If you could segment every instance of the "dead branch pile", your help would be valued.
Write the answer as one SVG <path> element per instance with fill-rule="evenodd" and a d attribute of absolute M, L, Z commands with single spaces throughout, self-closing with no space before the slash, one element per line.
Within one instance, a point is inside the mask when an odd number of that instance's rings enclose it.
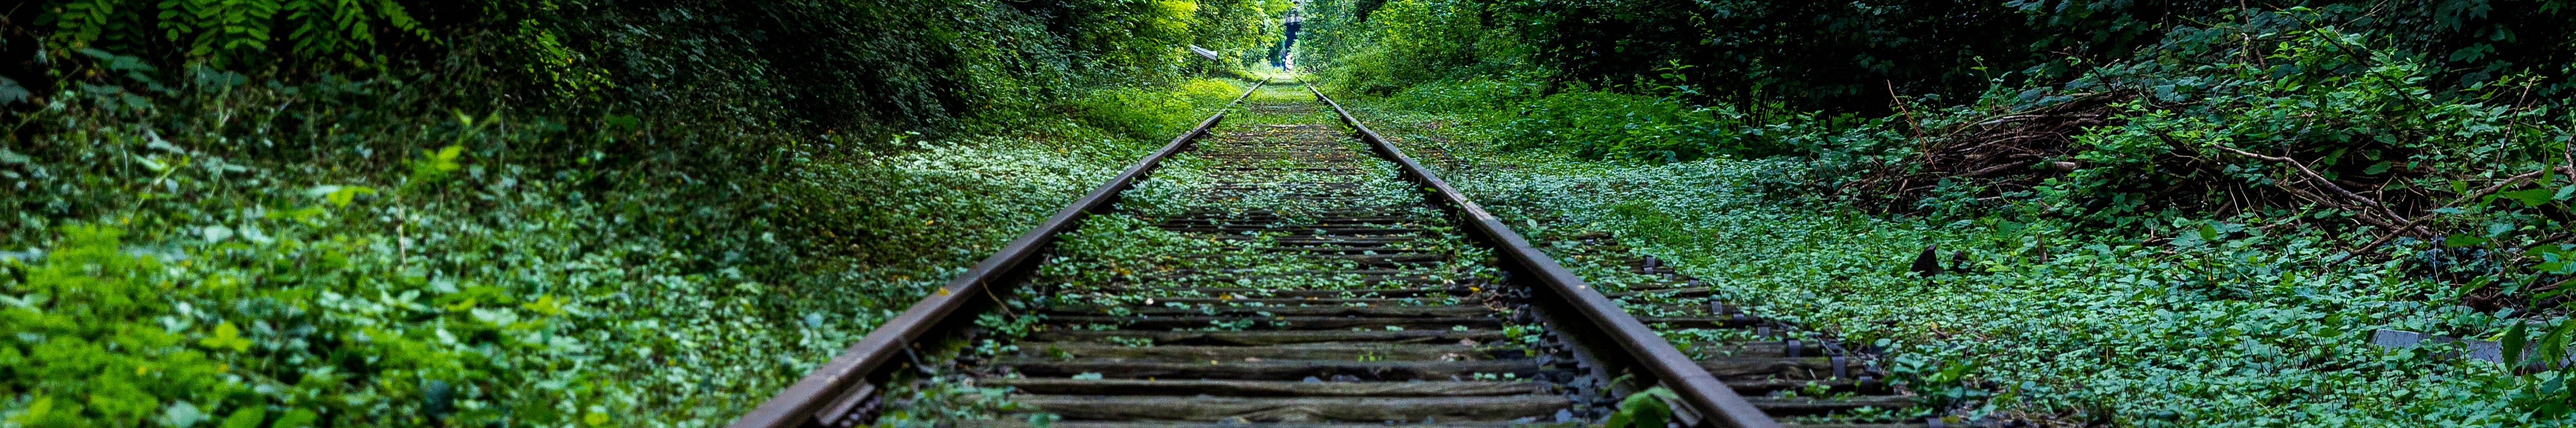
<path fill-rule="evenodd" d="M 2132 97 L 2124 93 L 2095 93 L 2064 102 L 2025 111 L 2012 112 L 1931 131 L 1919 138 L 1916 153 L 1901 161 L 1874 166 L 1857 179 L 1845 182 L 1835 190 L 1839 194 L 1857 196 L 1865 208 L 1882 211 L 1906 211 L 1944 179 L 1973 179 L 1982 181 L 1981 197 L 1998 197 L 2003 193 L 2027 190 L 2038 181 L 2081 168 L 2081 163 L 2069 157 L 2074 139 L 2093 126 L 2113 125 L 2112 107 Z"/>
<path fill-rule="evenodd" d="M 2218 218 L 2273 209 L 2324 209 L 2340 211 L 2340 215 L 2288 217 L 2291 222 L 2344 230 L 2368 227 L 2372 242 L 2349 249 L 2344 259 L 2371 255 L 2383 245 L 2401 238 L 2437 242 L 2464 225 L 2440 224 L 2437 208 L 2463 206 L 2546 176 L 2545 169 L 2494 174 L 2484 171 L 2440 171 L 2398 164 L 2378 167 L 2351 162 L 2326 162 L 2346 150 L 2335 144 L 2294 144 L 2270 154 L 2200 141 L 2185 141 L 2160 133 L 2155 135 L 2170 150 L 2154 157 L 2152 167 L 2120 173 L 2136 175 L 2105 184 L 2104 193 L 2120 193 L 2141 206 L 2178 209 Z M 1978 200 L 1996 200 L 2090 165 L 2076 158 L 2076 138 L 2098 127 L 2123 125 L 2115 106 L 2137 97 L 2131 92 L 2083 94 L 2070 101 L 2024 111 L 2016 111 L 1920 132 L 1915 153 L 1898 161 L 1875 165 L 1833 189 L 1867 209 L 1882 212 L 1910 212 L 1942 182 L 1964 180 Z M 2434 176 L 2472 185 L 2460 191 L 2421 188 L 2413 183 Z M 2576 239 L 2576 232 L 2549 233 L 2521 248 Z M 2576 177 L 2576 148 L 2569 148 L 2568 164 L 2548 168 Z M 2250 180 L 2243 176 L 2246 167 L 2269 171 L 2266 179 Z M 2407 158 L 2403 148 L 2384 146 L 2390 159 Z M 2066 207 L 2085 211 L 2101 207 Z"/>

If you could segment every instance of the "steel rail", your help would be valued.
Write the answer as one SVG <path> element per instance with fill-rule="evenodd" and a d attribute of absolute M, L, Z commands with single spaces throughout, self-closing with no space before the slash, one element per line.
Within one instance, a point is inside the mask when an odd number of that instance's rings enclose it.
<path fill-rule="evenodd" d="M 972 318 L 973 312 L 959 310 L 974 304 L 989 304 L 992 297 L 1008 293 L 993 288 L 1010 285 L 1011 280 L 1027 271 L 1060 233 L 1074 229 L 1080 220 L 1115 203 L 1119 195 L 1173 154 L 1186 149 L 1198 138 L 1204 136 L 1235 106 L 1269 82 L 1265 79 L 1192 128 L 1098 187 L 957 277 L 895 318 L 885 322 L 855 344 L 730 424 L 731 428 L 782 428 L 824 425 L 828 421 L 844 418 L 875 398 L 877 375 L 892 361 L 907 354 L 915 343 L 943 325 L 954 325 L 958 317 Z"/>
<path fill-rule="evenodd" d="M 1337 113 L 1341 121 L 1357 131 L 1376 153 L 1401 165 L 1405 175 L 1434 192 L 1438 200 L 1456 211 L 1466 222 L 1471 233 L 1495 245 L 1506 263 L 1523 268 L 1546 287 L 1540 289 L 1563 299 L 1585 320 L 1605 333 L 1659 381 L 1702 415 L 1705 422 L 1732 428 L 1780 428 L 1780 424 L 1761 411 L 1622 308 L 1536 248 L 1524 238 L 1354 117 L 1349 111 L 1308 82 L 1299 81 Z"/>

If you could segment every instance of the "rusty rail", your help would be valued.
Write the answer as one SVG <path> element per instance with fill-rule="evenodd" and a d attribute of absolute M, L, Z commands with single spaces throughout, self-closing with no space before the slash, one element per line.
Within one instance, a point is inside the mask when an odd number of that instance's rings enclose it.
<path fill-rule="evenodd" d="M 1563 338 L 1605 338 L 1619 348 L 1613 352 L 1593 352 L 1606 363 L 1643 368 L 1657 382 L 1678 394 L 1705 425 L 1738 428 L 1780 428 L 1776 422 L 1601 293 L 1530 244 L 1525 239 L 1357 119 L 1349 111 L 1314 87 L 1301 80 L 1310 92 L 1333 109 L 1343 123 L 1357 131 L 1377 154 L 1402 165 L 1404 175 L 1425 187 L 1440 204 L 1452 209 L 1469 227 L 1470 234 L 1496 247 L 1506 266 L 1536 279 L 1543 286 L 1536 290 L 1559 299 L 1533 298 L 1532 302 L 1556 302 L 1557 310 L 1573 312 L 1553 317 L 1552 328 L 1590 331 L 1560 332 Z"/>
<path fill-rule="evenodd" d="M 733 423 L 734 428 L 778 428 L 828 425 L 833 422 L 858 422 L 871 417 L 879 388 L 897 365 L 888 364 L 913 352 L 913 345 L 936 332 L 947 331 L 969 323 L 982 305 L 995 304 L 993 296 L 1009 294 L 1006 288 L 1025 276 L 1058 233 L 1073 229 L 1081 219 L 1114 205 L 1119 195 L 1157 167 L 1162 160 L 1189 147 L 1226 116 L 1221 110 L 1138 162 L 945 285 L 942 292 L 926 298 Z M 1624 370 L 1673 390 L 1685 401 L 1679 410 L 1701 425 L 1741 428 L 1778 428 L 1775 422 L 1607 298 L 1535 248 L 1523 238 L 1351 115 L 1349 111 L 1309 84 L 1307 89 L 1329 106 L 1381 156 L 1402 165 L 1405 175 L 1426 187 L 1426 193 L 1465 222 L 1471 235 L 1496 247 L 1508 271 L 1534 279 L 1541 285 L 1530 290 L 1548 298 L 1532 299 L 1553 328 L 1585 349 L 1604 379 Z M 1268 82 L 1264 80 L 1228 104 L 1229 110 Z"/>
<path fill-rule="evenodd" d="M 876 382 L 882 382 L 887 363 L 910 352 L 913 345 L 931 332 L 969 322 L 977 312 L 960 309 L 994 303 L 992 297 L 1009 293 L 995 289 L 1023 276 L 1059 233 L 1073 229 L 1082 218 L 1115 204 L 1119 194 L 1155 168 L 1164 158 L 1183 150 L 1222 120 L 1227 111 L 1269 82 L 1263 80 L 1206 119 L 1065 208 L 943 286 L 941 292 L 929 296 L 880 326 L 855 344 L 732 423 L 731 428 L 780 428 L 824 425 L 825 421 L 860 418 L 877 396 Z"/>

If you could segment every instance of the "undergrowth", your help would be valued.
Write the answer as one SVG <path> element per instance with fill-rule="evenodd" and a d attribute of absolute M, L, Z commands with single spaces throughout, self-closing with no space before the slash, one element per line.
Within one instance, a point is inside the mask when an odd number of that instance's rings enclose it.
<path fill-rule="evenodd" d="M 1899 98 L 1899 113 L 1874 117 L 1695 102 L 1682 78 L 1643 78 L 1617 89 L 1547 81 L 1544 75 L 1445 80 L 1392 89 L 1362 103 L 1409 144 L 1439 148 L 1443 175 L 1517 225 L 1538 229 L 1603 230 L 1708 282 L 1722 298 L 1756 313 L 1888 347 L 1893 370 L 1941 411 L 1966 415 L 2129 426 L 2520 426 L 2569 422 L 2572 393 L 2561 370 L 2513 370 L 2440 346 L 2388 349 L 2368 345 L 2378 328 L 2505 342 L 2509 362 L 2560 361 L 2576 328 L 2565 314 L 2568 179 L 2568 118 L 2555 102 L 2521 97 L 2541 83 L 2514 75 L 2438 93 L 2431 69 L 2366 35 L 2313 26 L 2314 12 L 2292 9 L 2238 26 L 2178 30 L 2134 59 L 2090 68 L 2062 85 L 2029 87 L 1996 80 L 1985 94 L 1948 105 L 1933 95 Z M 1935 254 L 1941 273 L 1927 277 L 1908 268 L 1923 253 Z"/>
<path fill-rule="evenodd" d="M 654 163 L 607 163 L 599 151 L 560 156 L 542 149 L 585 138 L 613 147 L 638 127 L 613 120 L 599 129 L 577 129 L 555 117 L 519 109 L 473 110 L 445 103 L 437 78 L 256 85 L 237 74 L 199 68 L 182 84 L 66 93 L 23 119 L 67 130 L 0 147 L 0 194 L 13 209 L 0 273 L 0 326 L 14 332 L 0 348 L 0 420 L 11 426 L 363 426 L 444 424 L 637 425 L 710 426 L 729 420 L 820 363 L 982 255 L 1160 142 L 1085 123 L 1120 123 L 1111 114 L 1156 118 L 1198 115 L 1231 94 L 1154 94 L 1176 102 L 1106 110 L 1029 131 L 869 144 L 832 137 L 773 139 L 770 153 L 736 155 L 776 159 L 783 181 L 692 183 L 696 177 L 642 173 Z M 791 242 L 844 244 L 841 255 L 793 256 Z M 722 125 L 667 123 L 674 134 L 721 133 Z M 709 186 L 749 197 L 709 198 Z M 771 221 L 817 222 L 795 229 L 772 227 Z M 792 229 L 824 236 L 781 236 Z"/>
<path fill-rule="evenodd" d="M 1396 132 L 1409 145 L 1443 148 L 1471 160 L 1442 174 L 1513 225 L 1537 229 L 1602 230 L 1709 283 L 1721 298 L 1749 312 L 1834 333 L 1851 342 L 1887 346 L 1889 368 L 1938 407 L 1974 416 L 2007 414 L 2044 419 L 2105 420 L 2133 426 L 2473 426 L 2534 424 L 2541 418 L 2528 411 L 2545 379 L 2518 377 L 2492 363 L 2454 358 L 2440 347 L 2385 350 L 2365 345 L 2373 329 L 2390 328 L 2468 336 L 2491 335 L 2513 318 L 2439 302 L 2462 291 L 2454 284 L 2407 274 L 2398 261 L 2334 268 L 2319 262 L 2352 242 L 2317 234 L 2268 232 L 2262 225 L 2182 216 L 2156 221 L 2192 237 L 2177 243 L 2144 243 L 2126 235 L 2097 233 L 2064 221 L 1994 216 L 1936 218 L 1871 215 L 1821 197 L 1774 194 L 1769 183 L 1811 167 L 1791 158 L 1645 163 L 1590 161 L 1562 154 L 1505 149 L 1482 131 L 1454 125 Z M 1927 246 L 1937 246 L 1944 259 L 1964 253 L 1966 264 L 1927 280 L 1908 271 L 1908 261 Z M 1390 111 L 1371 114 L 1382 122 L 1438 121 L 1443 115 Z"/>
<path fill-rule="evenodd" d="M 0 26 L 0 127 L 0 329 L 0 426 L 714 426 L 735 418 L 981 257 L 1233 94 L 1213 79 L 1251 61 L 1203 61 L 1181 47 L 1193 44 L 1235 57 L 1270 46 L 1269 18 L 1290 5 L 1276 1 L 1014 3 L 980 0 L 701 2 L 166 1 L 47 0 L 9 8 Z"/>

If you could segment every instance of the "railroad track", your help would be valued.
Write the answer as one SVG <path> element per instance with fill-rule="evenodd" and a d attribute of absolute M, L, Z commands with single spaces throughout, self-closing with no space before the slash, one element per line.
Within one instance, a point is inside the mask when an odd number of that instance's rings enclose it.
<path fill-rule="evenodd" d="M 1827 415 L 1901 403 L 1870 377 L 1878 374 L 1820 342 L 1745 340 L 1722 343 L 1683 342 L 1704 358 L 1695 362 L 1627 311 L 1695 299 L 1682 285 L 1600 293 L 1449 187 L 1314 89 L 1257 85 L 1228 108 L 1242 117 L 1219 112 L 1056 215 L 741 419 L 734 427 L 858 426 L 886 417 L 985 426 L 1061 425 L 1082 427 L 1423 425 L 1430 426 L 1569 426 L 1599 423 L 1628 395 L 1655 386 L 1672 389 L 1683 426 L 1779 427 L 1771 415 Z M 1716 312 L 1669 314 L 1646 319 L 1669 328 L 1764 329 L 1771 325 L 1715 307 Z"/>
<path fill-rule="evenodd" d="M 1547 237 L 1542 250 L 1584 276 L 1631 314 L 1663 334 L 1678 348 L 1769 416 L 1791 420 L 1798 418 L 1839 420 L 1843 423 L 1791 423 L 1798 427 L 1859 427 L 1890 428 L 1939 426 L 1937 420 L 1897 422 L 1911 415 L 1896 412 L 1924 403 L 1886 381 L 1886 372 L 1879 367 L 1880 351 L 1864 346 L 1848 346 L 1827 335 L 1746 312 L 1689 275 L 1655 257 L 1638 254 L 1605 232 L 1586 231 Z M 1960 427 L 1994 425 L 2003 421 L 1956 421 L 1943 425 Z"/>

